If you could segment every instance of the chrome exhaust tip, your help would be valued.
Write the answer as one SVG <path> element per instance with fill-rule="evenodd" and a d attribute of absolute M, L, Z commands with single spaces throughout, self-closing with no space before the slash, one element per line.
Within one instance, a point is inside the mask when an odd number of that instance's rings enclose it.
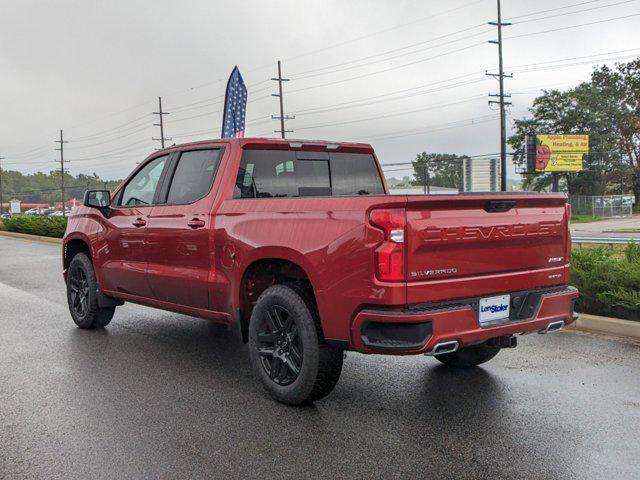
<path fill-rule="evenodd" d="M 548 324 L 546 328 L 538 332 L 539 334 L 543 334 L 552 333 L 560 330 L 564 328 L 566 322 L 562 321 L 556 321 Z"/>
<path fill-rule="evenodd" d="M 459 349 L 459 341 L 448 341 L 446 342 L 438 343 L 429 351 L 424 354 L 430 356 L 452 353 Z"/>

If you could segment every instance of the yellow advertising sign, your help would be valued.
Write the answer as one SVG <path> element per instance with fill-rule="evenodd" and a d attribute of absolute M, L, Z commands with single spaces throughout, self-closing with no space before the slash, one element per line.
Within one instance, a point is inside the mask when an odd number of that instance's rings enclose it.
<path fill-rule="evenodd" d="M 583 170 L 583 156 L 589 153 L 589 135 L 573 134 L 540 134 L 536 136 L 536 172 L 575 172 Z"/>

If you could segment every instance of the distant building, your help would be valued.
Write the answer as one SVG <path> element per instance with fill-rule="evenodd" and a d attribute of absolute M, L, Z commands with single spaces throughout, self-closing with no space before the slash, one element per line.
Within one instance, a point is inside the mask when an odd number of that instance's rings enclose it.
<path fill-rule="evenodd" d="M 500 190 L 500 163 L 499 159 L 464 159 L 463 164 L 463 188 L 465 192 L 492 192 Z"/>

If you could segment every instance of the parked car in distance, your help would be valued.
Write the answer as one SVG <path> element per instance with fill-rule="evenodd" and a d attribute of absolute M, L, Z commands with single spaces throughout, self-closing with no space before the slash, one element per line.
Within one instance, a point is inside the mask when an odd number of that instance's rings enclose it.
<path fill-rule="evenodd" d="M 72 209 L 65 209 L 64 213 L 64 215 L 62 210 L 54 210 L 49 213 L 48 212 L 48 216 L 55 217 L 61 217 L 65 215 L 68 216 L 70 216 L 72 212 Z"/>
<path fill-rule="evenodd" d="M 249 138 L 206 141 L 175 146 L 153 153 L 114 191 L 86 191 L 84 204 L 71 214 L 63 243 L 63 266 L 71 317 L 80 328 L 103 328 L 111 321 L 116 307 L 127 301 L 239 326 L 257 376 L 275 399 L 288 404 L 303 404 L 322 398 L 332 390 L 340 377 L 345 349 L 372 354 L 406 355 L 427 354 L 452 367 L 471 367 L 490 360 L 504 348 L 516 347 L 518 333 L 553 332 L 574 321 L 575 288 L 568 286 L 571 243 L 568 227 L 571 212 L 565 194 L 505 193 L 446 195 L 389 195 L 383 174 L 370 144 Z"/>
<path fill-rule="evenodd" d="M 44 211 L 44 209 L 39 207 L 35 207 L 27 210 L 23 213 L 26 215 L 42 215 Z"/>

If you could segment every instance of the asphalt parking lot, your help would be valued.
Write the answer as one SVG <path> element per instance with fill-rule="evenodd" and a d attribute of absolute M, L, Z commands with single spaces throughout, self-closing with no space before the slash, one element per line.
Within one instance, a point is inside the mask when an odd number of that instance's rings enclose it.
<path fill-rule="evenodd" d="M 330 396 L 311 407 L 293 408 L 274 403 L 263 391 L 250 369 L 247 353 L 237 334 L 202 320 L 128 304 L 118 309 L 112 323 L 103 331 L 79 331 L 72 322 L 67 311 L 58 246 L 0 237 L 0 478 L 335 478 L 524 478 L 529 479 L 640 478 L 640 347 L 634 344 L 566 332 L 522 337 L 518 349 L 504 351 L 484 367 L 465 371 L 453 371 L 426 357 L 385 357 L 348 353 L 340 383 Z"/>

